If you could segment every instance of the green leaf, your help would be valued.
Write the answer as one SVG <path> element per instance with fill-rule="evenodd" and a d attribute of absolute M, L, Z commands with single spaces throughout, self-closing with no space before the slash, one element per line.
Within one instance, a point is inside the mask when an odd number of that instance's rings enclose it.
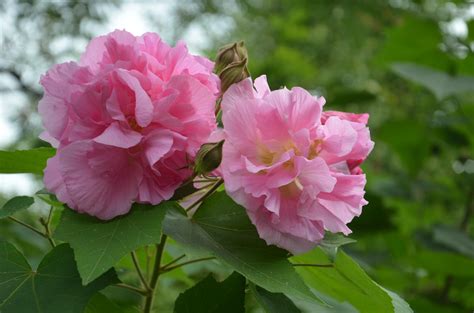
<path fill-rule="evenodd" d="M 440 226 L 434 227 L 433 233 L 433 237 L 434 241 L 447 247 L 464 255 L 474 259 L 474 240 L 469 237 L 466 233 L 454 228 L 446 226 Z"/>
<path fill-rule="evenodd" d="M 85 309 L 84 313 L 139 313 L 139 311 L 128 307 L 124 308 L 115 303 L 110 300 L 104 295 L 101 293 L 96 293 L 92 298 L 87 305 L 86 309 Z"/>
<path fill-rule="evenodd" d="M 211 274 L 191 288 L 180 294 L 176 301 L 174 311 L 176 313 L 219 313 L 223 312 L 230 313 L 245 313 L 245 286 L 246 282 L 244 277 L 235 272 L 222 282 L 218 283 Z"/>
<path fill-rule="evenodd" d="M 46 161 L 55 155 L 56 151 L 54 148 L 34 148 L 36 149 L 27 150 L 5 151 L 0 151 L 0 173 L 5 173 L 9 174 L 14 173 L 24 173 L 43 174 L 43 170 L 46 166 Z"/>
<path fill-rule="evenodd" d="M 462 94 L 474 90 L 474 76 L 451 76 L 445 73 L 426 67 L 409 63 L 396 63 L 391 66 L 392 70 L 401 77 L 422 85 L 434 94 L 438 100 L 442 100 L 448 96 Z"/>
<path fill-rule="evenodd" d="M 296 269 L 302 276 L 310 287 L 341 302 L 348 302 L 360 311 L 365 313 L 394 312 L 400 313 L 405 312 L 411 312 L 411 310 L 403 310 L 403 306 L 396 304 L 401 308 L 396 311 L 390 295 L 370 278 L 362 269 L 358 264 L 342 251 L 339 251 L 333 267 L 300 266 Z M 316 249 L 303 255 L 292 257 L 293 263 L 308 264 L 328 264 L 330 260 L 321 249 Z"/>
<path fill-rule="evenodd" d="M 244 208 L 237 204 L 223 192 L 216 192 L 202 204 L 195 215 L 191 219 L 178 210 L 168 210 L 163 223 L 163 231 L 177 241 L 187 245 L 208 251 L 243 275 L 256 284 L 272 292 L 282 292 L 312 302 L 316 301 L 315 297 L 297 274 L 287 259 L 287 252 L 274 246 L 268 246 L 258 235 L 255 228 L 251 223 Z"/>
<path fill-rule="evenodd" d="M 174 204 L 165 202 L 157 206 L 138 204 L 133 205 L 131 212 L 128 214 L 109 221 L 103 221 L 87 215 L 77 213 L 70 209 L 65 210 L 54 235 L 56 239 L 68 242 L 74 250 L 79 272 L 85 285 L 93 280 L 112 267 L 126 254 L 142 246 L 160 242 L 161 233 L 161 224 L 166 210 Z"/>
<path fill-rule="evenodd" d="M 258 303 L 263 307 L 266 313 L 302 313 L 291 300 L 282 293 L 273 293 L 251 283 L 250 289 Z"/>
<path fill-rule="evenodd" d="M 0 219 L 3 218 L 7 217 L 13 214 L 18 211 L 25 209 L 26 209 L 31 206 L 34 202 L 34 198 L 26 196 L 18 196 L 11 199 L 5 203 L 0 211 Z"/>
<path fill-rule="evenodd" d="M 339 247 L 347 244 L 354 243 L 357 241 L 341 234 L 335 234 L 328 232 L 326 232 L 322 241 L 320 244 L 321 249 L 323 249 L 330 258 L 332 262 L 333 260 L 334 262 Z"/>
<path fill-rule="evenodd" d="M 397 313 L 403 313 L 407 312 L 409 313 L 413 313 L 413 311 L 407 302 L 404 300 L 397 294 L 380 286 L 378 287 L 380 287 L 387 292 L 387 294 L 391 297 L 392 301 L 392 304 L 394 308 L 394 312 Z"/>
<path fill-rule="evenodd" d="M 80 277 L 77 271 L 72 250 L 67 244 L 59 245 L 46 255 L 36 271 L 32 269 L 23 255 L 11 244 L 7 242 L 0 242 L 0 312 L 7 313 L 82 313 L 92 295 L 109 285 L 118 282 L 115 272 L 111 270 L 87 286 L 82 286 Z"/>

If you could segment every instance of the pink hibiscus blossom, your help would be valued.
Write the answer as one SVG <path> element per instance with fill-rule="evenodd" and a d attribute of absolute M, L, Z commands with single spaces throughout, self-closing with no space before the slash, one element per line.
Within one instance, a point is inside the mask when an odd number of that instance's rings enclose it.
<path fill-rule="evenodd" d="M 261 238 L 269 244 L 277 245 L 293 253 L 302 253 L 312 248 L 320 242 L 326 230 L 348 234 L 352 231 L 345 225 L 361 213 L 362 206 L 367 203 L 363 197 L 366 179 L 359 166 L 375 145 L 370 139 L 370 133 L 366 126 L 368 114 L 351 114 L 339 112 L 321 112 L 326 99 L 314 97 L 301 88 L 270 90 L 264 75 L 255 80 L 255 90 L 249 78 L 234 85 L 224 94 L 222 104 L 225 139 L 221 169 L 229 195 L 238 203 L 245 207 Z"/>
<path fill-rule="evenodd" d="M 219 78 L 212 73 L 214 63 L 205 58 L 189 54 L 185 44 L 181 42 L 172 48 L 163 42 L 157 34 L 149 33 L 136 37 L 125 31 L 116 31 L 92 40 L 78 63 L 72 62 L 55 65 L 40 79 L 45 92 L 39 104 L 39 111 L 46 131 L 40 136 L 57 148 L 57 155 L 48 161 L 44 179 L 45 186 L 73 209 L 104 219 L 108 219 L 127 213 L 133 201 L 155 204 L 172 197 L 174 191 L 192 174 L 189 166 L 199 148 L 216 128 L 214 110 L 219 88 Z"/>

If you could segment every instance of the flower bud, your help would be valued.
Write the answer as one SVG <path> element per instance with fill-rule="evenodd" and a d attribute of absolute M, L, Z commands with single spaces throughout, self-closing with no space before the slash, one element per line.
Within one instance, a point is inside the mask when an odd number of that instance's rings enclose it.
<path fill-rule="evenodd" d="M 215 63 L 215 72 L 219 75 L 226 67 L 232 63 L 241 61 L 244 59 L 248 59 L 248 55 L 243 41 L 229 44 L 219 48 L 216 58 Z"/>
<path fill-rule="evenodd" d="M 240 61 L 234 62 L 225 67 L 219 75 L 221 82 L 221 93 L 223 94 L 232 84 L 237 83 L 241 81 L 250 76 L 249 72 L 247 68 L 247 60 L 246 58 Z"/>
<path fill-rule="evenodd" d="M 195 165 L 194 172 L 198 174 L 205 174 L 210 172 L 216 169 L 220 165 L 222 157 L 222 148 L 224 140 L 216 143 L 207 143 L 202 145 L 196 156 L 195 161 Z"/>

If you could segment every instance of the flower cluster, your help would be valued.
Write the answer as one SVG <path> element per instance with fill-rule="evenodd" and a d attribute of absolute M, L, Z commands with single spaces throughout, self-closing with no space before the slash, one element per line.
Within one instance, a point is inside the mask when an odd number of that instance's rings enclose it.
<path fill-rule="evenodd" d="M 222 103 L 225 140 L 223 151 L 222 171 L 228 193 L 237 202 L 246 208 L 251 221 L 255 224 L 261 238 L 270 244 L 274 244 L 295 253 L 304 252 L 315 246 L 324 236 L 324 231 L 351 233 L 346 224 L 361 213 L 361 207 L 367 203 L 363 198 L 366 179 L 358 165 L 365 159 L 373 146 L 367 126 L 368 114 L 350 114 L 339 112 L 322 112 L 325 98 L 315 98 L 302 88 L 270 90 L 264 75 L 255 80 L 255 89 L 250 78 L 232 86 L 224 95 Z"/>
<path fill-rule="evenodd" d="M 66 203 L 75 210 L 106 219 L 127 213 L 133 201 L 156 204 L 172 197 L 173 193 L 192 173 L 190 165 L 201 145 L 216 127 L 215 102 L 219 91 L 219 78 L 212 72 L 214 63 L 205 58 L 189 54 L 184 43 L 179 42 L 175 48 L 164 43 L 157 34 L 149 33 L 136 37 L 125 31 L 116 31 L 107 35 L 93 39 L 78 63 L 72 62 L 56 65 L 40 79 L 46 93 L 39 104 L 39 112 L 46 130 L 41 137 L 57 147 L 57 155 L 48 161 L 44 181 L 47 188 L 56 194 L 59 200 Z"/>
<path fill-rule="evenodd" d="M 177 189 L 194 176 L 212 171 L 223 177 L 227 194 L 246 209 L 261 238 L 293 253 L 300 253 L 309 250 L 320 242 L 326 231 L 350 233 L 347 223 L 360 214 L 364 201 L 365 176 L 359 166 L 374 147 L 367 126 L 368 115 L 329 111 L 323 112 L 324 98 L 313 96 L 301 87 L 271 91 L 264 75 L 252 82 L 247 69 L 247 53 L 242 43 L 227 46 L 218 53 L 217 75 L 213 74 L 214 64 L 206 58 L 189 54 L 183 42 L 171 48 L 155 34 L 149 33 L 136 37 L 124 31 L 116 31 L 92 41 L 78 63 L 73 62 L 56 65 L 40 80 L 46 92 L 38 107 L 46 130 L 41 136 L 57 148 L 57 154 L 48 161 L 44 179 L 46 187 L 71 208 L 104 219 L 109 219 L 128 212 L 133 202 L 157 204 L 172 197 Z M 222 109 L 223 132 L 217 131 L 215 107 Z"/>

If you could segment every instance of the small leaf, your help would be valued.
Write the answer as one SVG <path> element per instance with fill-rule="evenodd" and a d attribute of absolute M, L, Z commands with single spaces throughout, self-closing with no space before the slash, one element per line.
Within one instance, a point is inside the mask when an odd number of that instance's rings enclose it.
<path fill-rule="evenodd" d="M 257 301 L 264 309 L 266 313 L 302 313 L 291 300 L 282 293 L 273 293 L 251 283 L 250 288 Z"/>
<path fill-rule="evenodd" d="M 251 223 L 244 208 L 236 203 L 222 191 L 214 194 L 205 201 L 191 219 L 178 210 L 168 210 L 163 223 L 163 231 L 177 241 L 192 247 L 199 248 L 209 252 L 232 267 L 240 273 L 256 284 L 272 292 L 282 292 L 313 303 L 318 300 L 309 290 L 287 259 L 288 253 L 274 246 L 269 246 L 259 237 L 255 227 Z"/>
<path fill-rule="evenodd" d="M 220 313 L 224 312 L 229 313 L 245 313 L 245 286 L 246 282 L 244 277 L 235 272 L 222 282 L 218 283 L 211 274 L 191 288 L 180 294 L 176 301 L 174 311 L 176 313 Z"/>
<path fill-rule="evenodd" d="M 394 72 L 403 78 L 410 80 L 423 86 L 432 92 L 438 100 L 442 100 L 448 96 L 465 93 L 474 90 L 474 76 L 451 76 L 445 73 L 426 67 L 409 63 L 394 63 L 391 67 Z"/>
<path fill-rule="evenodd" d="M 433 237 L 434 241 L 447 247 L 464 255 L 474 259 L 474 240 L 470 238 L 467 234 L 457 229 L 450 227 L 441 225 L 436 227 L 433 231 Z"/>
<path fill-rule="evenodd" d="M 43 170 L 46 166 L 47 160 L 55 155 L 56 151 L 54 148 L 34 148 L 36 149 L 27 150 L 5 151 L 0 151 L 0 173 L 4 173 L 8 174 L 15 173 L 24 173 L 43 174 Z"/>
<path fill-rule="evenodd" d="M 373 313 L 384 312 L 392 312 L 403 313 L 412 311 L 406 309 L 397 303 L 397 312 L 395 309 L 392 298 L 388 293 L 371 279 L 362 269 L 358 264 L 342 251 L 339 251 L 336 257 L 334 267 L 297 266 L 297 270 L 303 277 L 310 287 L 323 294 L 333 298 L 341 302 L 348 302 L 361 312 Z M 292 260 L 296 263 L 308 263 L 325 264 L 330 261 L 321 249 L 316 249 L 303 255 L 293 257 Z M 408 303 L 405 307 L 409 308 Z M 397 298 L 396 301 L 401 300 Z"/>
<path fill-rule="evenodd" d="M 126 254 L 142 246 L 160 242 L 161 233 L 161 224 L 166 210 L 174 204 L 165 202 L 157 206 L 135 204 L 129 214 L 107 221 L 103 221 L 87 215 L 77 213 L 70 209 L 65 210 L 54 235 L 56 239 L 69 242 L 74 251 L 79 272 L 85 285 L 93 280 L 112 267 Z"/>
<path fill-rule="evenodd" d="M 335 258 L 338 250 L 340 246 L 356 242 L 356 240 L 347 237 L 341 234 L 335 234 L 328 232 L 326 232 L 324 237 L 320 244 L 321 249 L 323 249 L 333 262 Z"/>
<path fill-rule="evenodd" d="M 34 202 L 34 198 L 26 196 L 18 196 L 11 199 L 5 203 L 0 211 L 0 219 L 3 218 L 7 217 L 13 214 L 18 211 L 26 209 L 31 206 Z"/>
<path fill-rule="evenodd" d="M 0 313 L 36 313 L 40 312 L 49 313 L 82 313 L 89 300 L 95 293 L 109 285 L 118 282 L 115 272 L 112 270 L 103 275 L 98 279 L 86 286 L 82 286 L 80 277 L 77 271 L 72 250 L 66 243 L 56 247 L 44 257 L 37 270 L 33 271 L 23 255 L 10 243 L 0 241 Z"/>

